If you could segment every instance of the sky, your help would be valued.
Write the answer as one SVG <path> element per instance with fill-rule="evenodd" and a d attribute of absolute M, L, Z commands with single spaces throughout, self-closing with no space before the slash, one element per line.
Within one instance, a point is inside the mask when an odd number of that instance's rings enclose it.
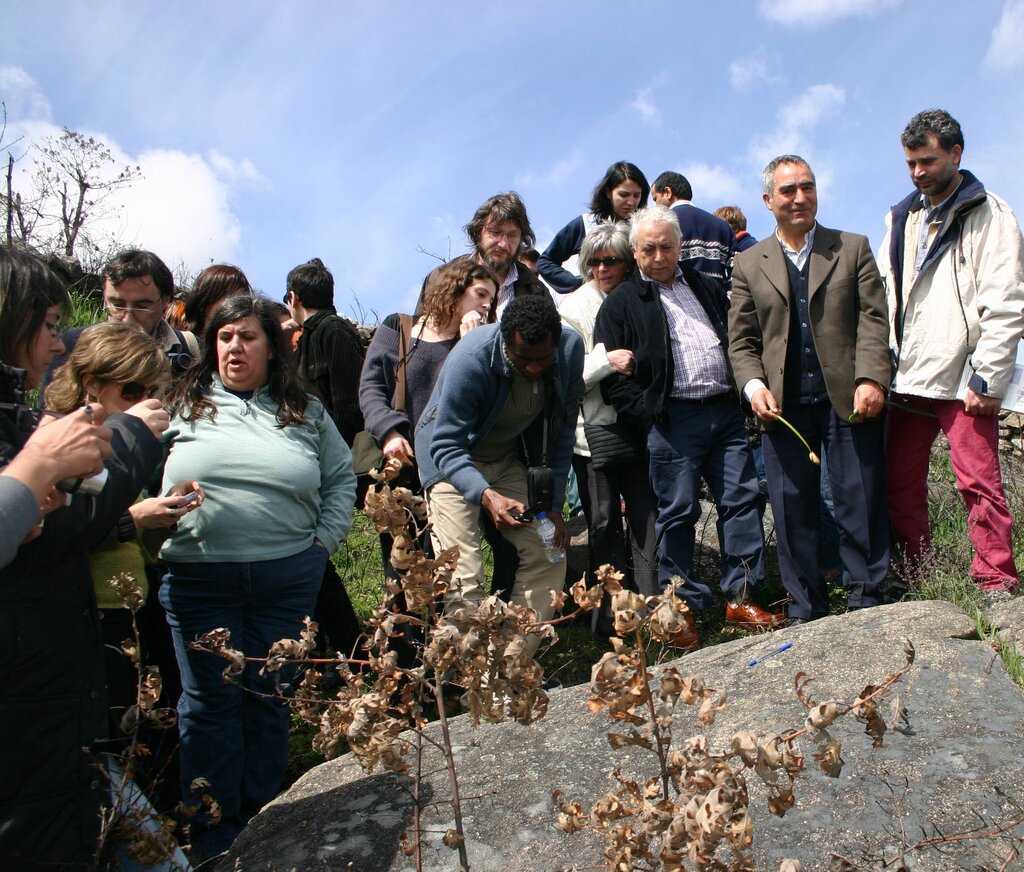
<path fill-rule="evenodd" d="M 1024 209 L 1024 0 L 740 0 L 733 2 L 571 0 L 498 2 L 263 2 L 259 0 L 169 3 L 56 0 L 0 0 L 0 95 L 8 114 L 3 143 L 16 157 L 15 187 L 29 185 L 34 143 L 66 127 L 102 139 L 120 163 L 142 168 L 110 225 L 121 241 L 156 251 L 178 273 L 194 273 L 215 261 L 239 265 L 256 288 L 280 300 L 289 268 L 317 256 L 334 272 L 337 308 L 366 322 L 412 309 L 423 277 L 438 261 L 468 250 L 463 227 L 487 196 L 516 189 L 526 203 L 540 249 L 585 206 L 608 165 L 623 159 L 638 164 L 650 181 L 669 168 L 686 174 L 701 208 L 739 204 L 758 239 L 775 227 L 761 200 L 760 170 L 775 155 L 794 151 L 810 161 L 819 181 L 819 222 L 867 235 L 877 250 L 887 209 L 911 190 L 898 137 L 907 121 L 922 108 L 945 108 L 961 122 L 966 142 L 963 164 L 1019 212 Z"/>

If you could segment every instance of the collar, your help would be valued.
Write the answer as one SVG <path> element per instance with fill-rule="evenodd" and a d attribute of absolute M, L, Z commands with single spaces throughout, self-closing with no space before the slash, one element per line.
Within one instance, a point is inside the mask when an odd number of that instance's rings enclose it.
<path fill-rule="evenodd" d="M 671 281 L 667 283 L 663 283 L 653 279 L 644 273 L 642 269 L 638 267 L 636 268 L 642 280 L 649 282 L 660 288 L 670 288 L 678 281 L 682 281 L 685 283 L 682 272 L 679 266 L 677 265 Z"/>
<path fill-rule="evenodd" d="M 789 247 L 779 234 L 777 226 L 775 230 L 775 236 L 780 243 L 785 254 L 790 258 L 795 257 L 799 258 L 803 254 L 810 251 L 813 246 L 817 228 L 817 222 L 816 222 L 804 237 L 803 244 L 799 250 L 795 250 Z"/>
<path fill-rule="evenodd" d="M 158 323 L 154 331 L 151 335 L 161 349 L 165 352 L 173 352 L 188 349 L 182 349 L 178 336 L 173 327 L 166 320 L 162 319 Z"/>

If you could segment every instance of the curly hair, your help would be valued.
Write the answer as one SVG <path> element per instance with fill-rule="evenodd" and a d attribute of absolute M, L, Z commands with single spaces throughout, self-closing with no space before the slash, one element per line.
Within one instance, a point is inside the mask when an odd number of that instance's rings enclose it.
<path fill-rule="evenodd" d="M 43 325 L 47 309 L 52 306 L 67 306 L 68 292 L 57 275 L 37 256 L 0 245 L 0 362 L 15 367 L 20 366 L 19 360 Z"/>
<path fill-rule="evenodd" d="M 526 295 L 514 298 L 504 310 L 500 324 L 500 331 L 503 339 L 507 346 L 512 346 L 515 337 L 518 332 L 527 345 L 537 345 L 550 340 L 557 343 L 562 333 L 562 324 L 553 301 L 547 296 Z"/>
<path fill-rule="evenodd" d="M 267 337 L 271 354 L 268 364 L 268 392 L 279 406 L 276 417 L 280 428 L 304 423 L 309 396 L 304 385 L 291 364 L 291 353 L 283 334 L 273 302 L 262 296 L 236 296 L 227 299 L 215 313 L 205 333 L 205 345 L 202 356 L 184 375 L 172 390 L 167 402 L 183 420 L 190 422 L 202 419 L 215 420 L 217 409 L 210 397 L 213 376 L 218 373 L 218 333 L 224 327 L 251 316 L 255 317 Z"/>
<path fill-rule="evenodd" d="M 193 330 L 201 335 L 205 328 L 205 321 L 207 309 L 236 294 L 253 295 L 253 289 L 242 270 L 230 264 L 215 264 L 204 269 L 196 278 L 189 293 L 185 299 L 184 308 L 184 315 Z"/>
<path fill-rule="evenodd" d="M 162 350 L 152 338 L 127 322 L 107 321 L 95 325 L 82 332 L 72 352 L 64 363 L 55 370 L 52 380 L 45 390 L 45 403 L 47 408 L 57 412 L 70 413 L 87 402 L 85 379 L 88 375 L 101 383 L 121 385 L 134 382 L 146 385 L 161 382 L 169 383 L 171 372 L 170 364 Z"/>
<path fill-rule="evenodd" d="M 939 109 L 929 109 L 918 113 L 909 121 L 901 136 L 901 143 L 904 147 L 912 150 L 927 147 L 931 136 L 935 136 L 941 148 L 945 151 L 950 152 L 955 144 L 963 149 L 965 144 L 960 124 L 947 111 Z"/>
<path fill-rule="evenodd" d="M 423 317 L 437 326 L 447 325 L 453 320 L 463 294 L 475 281 L 488 281 L 494 284 L 496 294 L 499 283 L 495 275 L 489 268 L 477 263 L 470 257 L 456 259 L 439 267 L 425 288 L 422 309 Z M 488 317 L 488 323 L 495 321 L 495 309 L 493 302 Z"/>

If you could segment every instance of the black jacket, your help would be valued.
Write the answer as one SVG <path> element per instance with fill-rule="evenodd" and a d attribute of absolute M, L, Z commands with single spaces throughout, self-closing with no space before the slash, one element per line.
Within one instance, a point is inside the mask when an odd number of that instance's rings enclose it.
<path fill-rule="evenodd" d="M 106 785 L 90 751 L 106 736 L 108 722 L 101 629 L 89 567 L 89 551 L 103 538 L 137 496 L 161 458 L 161 445 L 139 418 L 118 414 L 104 422 L 114 430 L 113 453 L 106 463 L 110 479 L 97 497 L 76 495 L 70 505 L 47 515 L 41 537 L 20 547 L 13 561 L 0 570 L 0 856 L 6 869 L 88 868 L 94 860 L 99 823 L 99 804 L 107 799 Z M 0 458 L 6 463 L 28 437 L 27 416 L 11 408 L 0 408 Z M 0 366 L 0 404 L 21 403 L 19 371 Z"/>
<path fill-rule="evenodd" d="M 363 420 L 358 401 L 358 392 L 364 354 L 362 341 L 354 325 L 331 309 L 322 309 L 305 320 L 298 347 L 299 371 L 323 403 L 346 443 L 350 448 L 356 434 L 363 429 Z"/>
<path fill-rule="evenodd" d="M 673 362 L 669 345 L 668 324 L 655 283 L 641 277 L 637 269 L 607 297 L 598 312 L 594 334 L 595 343 L 603 343 L 607 350 L 628 349 L 635 353 L 634 372 L 629 377 L 615 372 L 601 381 L 602 397 L 615 408 L 621 422 L 645 432 L 660 418 L 673 384 Z M 699 273 L 684 263 L 681 267 L 685 280 L 708 315 L 725 352 L 728 348 L 728 300 L 725 280 Z"/>

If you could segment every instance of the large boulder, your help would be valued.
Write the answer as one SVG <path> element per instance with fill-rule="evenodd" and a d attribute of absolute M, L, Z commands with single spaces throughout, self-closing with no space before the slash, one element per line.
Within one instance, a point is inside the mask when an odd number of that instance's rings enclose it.
<path fill-rule="evenodd" d="M 949 603 L 921 601 L 864 610 L 765 635 L 744 638 L 693 653 L 674 663 L 685 674 L 695 674 L 728 695 L 728 705 L 705 732 L 712 749 L 723 749 L 736 731 L 779 733 L 802 725 L 806 711 L 793 692 L 793 676 L 800 670 L 816 677 L 810 688 L 816 699 L 853 701 L 866 684 L 878 682 L 904 664 L 903 639 L 908 637 L 916 648 L 916 662 L 897 688 L 909 712 L 910 732 L 888 732 L 877 750 L 853 717 L 842 718 L 830 730 L 842 744 L 845 767 L 834 780 L 814 769 L 810 746 L 803 745 L 808 770 L 796 783 L 796 806 L 781 820 L 765 808 L 766 788 L 749 774 L 757 869 L 775 870 L 783 858 L 800 859 L 805 870 L 832 868 L 832 852 L 868 867 L 863 853 L 892 857 L 902 838 L 913 844 L 923 831 L 951 833 L 976 827 L 982 819 L 1005 820 L 1015 814 L 1012 802 L 1024 803 L 1024 700 L 988 644 L 976 639 L 973 622 Z M 547 870 L 601 867 L 602 844 L 594 833 L 564 834 L 556 828 L 551 795 L 556 788 L 588 807 L 612 787 L 611 770 L 641 779 L 656 772 L 653 755 L 638 749 L 612 750 L 606 738 L 611 722 L 587 710 L 587 686 L 553 692 L 547 718 L 528 727 L 510 723 L 472 728 L 465 716 L 451 720 L 470 866 L 474 870 Z M 407 778 L 363 771 L 351 754 L 314 768 L 258 815 L 242 833 L 221 869 L 260 870 L 413 870 L 416 863 L 398 850 L 399 836 L 412 817 L 411 783 Z M 914 853 L 910 869 L 998 868 L 1010 849 L 1004 839 L 953 842 L 950 854 Z M 428 747 L 424 765 L 422 826 L 442 832 L 454 824 L 440 755 Z M 425 850 L 424 870 L 458 869 L 457 855 L 443 846 Z M 679 706 L 676 741 L 701 732 L 689 707 Z M 746 663 L 775 649 L 786 640 L 793 647 L 751 668 Z"/>

